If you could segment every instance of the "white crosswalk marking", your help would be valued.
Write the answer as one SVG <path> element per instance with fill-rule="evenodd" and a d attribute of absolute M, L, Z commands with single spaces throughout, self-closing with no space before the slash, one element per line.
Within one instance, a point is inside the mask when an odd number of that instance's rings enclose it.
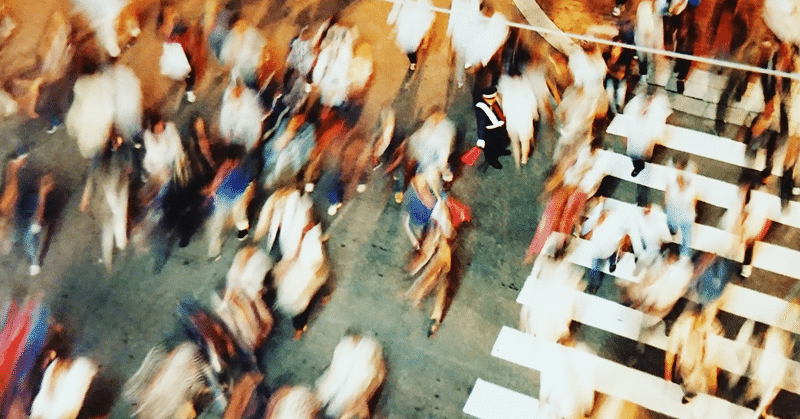
<path fill-rule="evenodd" d="M 698 395 L 690 404 L 680 404 L 683 393 L 678 385 L 648 374 L 605 359 L 554 343 L 542 340 L 509 327 L 503 327 L 492 350 L 492 355 L 524 367 L 540 371 L 557 350 L 574 352 L 580 369 L 596 371 L 597 376 L 608 378 L 596 380 L 596 391 L 624 400 L 630 401 L 649 410 L 677 418 L 690 418 L 695 404 L 705 406 L 708 411 L 715 412 L 714 418 L 750 418 L 753 414 L 752 410 L 736 405 L 724 400 L 703 394 Z"/>
<path fill-rule="evenodd" d="M 463 413 L 483 419 L 535 419 L 539 404 L 537 399 L 494 384 L 478 378 L 471 392 L 463 409 Z"/>
<path fill-rule="evenodd" d="M 746 146 L 742 143 L 725 138 L 689 129 L 671 125 L 667 125 L 665 136 L 660 142 L 663 146 L 671 149 L 730 164 L 735 166 L 761 170 L 765 167 L 765 154 L 759 154 L 755 162 L 748 162 L 745 155 Z M 608 133 L 624 137 L 631 118 L 622 114 L 615 117 L 607 129 Z M 785 152 L 785 148 L 779 148 L 774 155 L 774 162 L 782 162 Z M 782 176 L 782 169 L 780 164 L 774 164 L 772 168 L 772 175 Z"/>
<path fill-rule="evenodd" d="M 667 338 L 662 327 L 657 328 L 653 333 L 640 334 L 643 324 L 649 325 L 658 323 L 659 319 L 655 317 L 598 296 L 590 295 L 575 289 L 576 309 L 572 320 L 633 340 L 638 341 L 665 351 L 667 347 Z M 734 341 L 722 337 L 712 336 L 713 346 L 719 349 L 717 356 L 720 368 L 735 373 L 740 376 L 746 375 L 747 362 L 739 357 L 741 352 Z M 545 265 L 534 268 L 530 277 L 526 281 L 521 290 L 516 301 L 524 305 L 532 305 L 536 300 L 532 294 L 535 289 L 534 282 L 540 279 L 533 273 L 538 272 L 548 272 L 546 258 L 539 258 L 536 263 Z M 792 376 L 800 376 L 800 363 L 788 359 L 788 367 L 791 372 L 780 387 L 795 394 L 800 394 L 800 383 L 795 382 Z M 760 354 L 760 349 L 752 348 L 753 353 Z"/>
<path fill-rule="evenodd" d="M 598 380 L 596 391 L 631 402 L 656 412 L 677 418 L 698 417 L 693 407 L 701 406 L 703 417 L 724 418 L 753 417 L 752 410 L 709 395 L 701 395 L 688 405 L 679 403 L 683 394 L 678 385 L 597 356 L 583 354 L 579 356 L 581 368 L 596 368 L 597 376 L 609 378 Z M 574 290 L 577 302 L 573 320 L 663 350 L 667 341 L 662 325 L 643 334 L 641 324 L 652 324 L 656 319 L 644 313 L 609 300 Z M 720 310 L 800 335 L 800 305 L 735 284 L 727 284 Z M 745 160 L 743 144 L 728 139 L 670 125 L 663 145 L 667 148 L 718 161 L 728 165 L 761 169 L 764 165 L 763 154 L 753 163 Z M 575 351 L 570 348 L 542 340 L 509 327 L 504 327 L 497 339 L 491 355 L 539 372 L 555 351 Z M 628 156 L 601 149 L 601 163 L 608 175 L 653 189 L 664 190 L 668 179 L 676 175 L 676 169 L 658 164 L 647 164 L 646 169 L 635 178 L 631 177 L 632 164 Z M 800 251 L 766 242 L 756 242 L 752 265 L 763 270 L 800 280 Z M 691 247 L 696 250 L 716 253 L 740 263 L 743 258 L 743 246 L 723 246 L 736 238 L 730 233 L 715 227 L 694 223 Z M 749 374 L 742 350 L 751 351 L 754 357 L 760 356 L 762 349 L 739 345 L 723 337 L 714 337 L 720 368 L 742 376 Z M 737 193 L 737 185 L 695 174 L 694 178 L 701 201 L 726 209 L 733 201 Z M 566 258 L 578 269 L 591 267 L 592 258 L 588 242 L 573 237 L 572 251 Z M 800 204 L 791 201 L 786 212 L 775 211 L 769 215 L 769 219 L 793 228 L 800 228 Z M 637 282 L 641 279 L 633 275 L 634 259 L 632 254 L 626 252 L 618 262 L 614 275 L 621 280 Z M 800 377 L 800 362 L 789 359 L 787 363 L 789 371 L 781 385 L 783 390 L 800 395 L 800 385 L 794 377 Z M 751 198 L 779 210 L 781 204 L 778 197 L 762 191 L 753 191 Z M 519 304 L 530 304 L 534 299 L 531 294 L 535 277 L 532 273 L 516 298 Z M 624 135 L 625 117 L 618 116 L 609 127 L 608 133 Z M 553 233 L 544 247 L 543 254 L 551 254 L 559 233 Z M 609 198 L 610 205 L 633 210 L 635 205 Z M 779 163 L 773 166 L 773 174 L 781 176 Z M 781 162 L 783 150 L 778 150 L 774 162 Z M 486 394 L 494 394 L 487 390 L 480 390 Z M 605 265 L 604 273 L 611 274 Z"/>
<path fill-rule="evenodd" d="M 783 299 L 757 292 L 729 282 L 725 290 L 725 296 L 721 310 L 743 317 L 752 319 L 768 325 L 780 328 L 800 335 L 800 305 L 788 302 Z M 614 273 L 608 272 L 608 267 L 604 265 L 604 272 L 622 280 L 639 283 L 642 277 L 633 275 L 633 255 L 625 252 L 621 260 L 631 262 L 626 264 L 619 262 Z M 577 250 L 566 257 L 568 261 L 584 268 L 591 268 L 592 264 L 591 256 L 585 251 L 580 255 Z M 572 238 L 579 250 L 588 247 L 588 242 L 578 238 Z M 558 233 L 553 233 L 544 248 L 547 249 L 553 246 L 547 246 L 558 240 Z"/>

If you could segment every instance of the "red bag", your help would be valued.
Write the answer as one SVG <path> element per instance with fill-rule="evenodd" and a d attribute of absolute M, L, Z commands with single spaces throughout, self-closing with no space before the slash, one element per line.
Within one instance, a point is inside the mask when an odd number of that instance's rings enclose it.
<path fill-rule="evenodd" d="M 474 165 L 478 158 L 482 152 L 482 148 L 475 146 L 461 157 L 462 164 L 463 163 L 470 166 Z"/>
<path fill-rule="evenodd" d="M 471 211 L 469 207 L 465 204 L 457 200 L 452 197 L 448 197 L 446 201 L 450 214 L 451 222 L 454 228 L 458 228 L 458 226 L 464 222 L 469 222 L 471 219 Z"/>

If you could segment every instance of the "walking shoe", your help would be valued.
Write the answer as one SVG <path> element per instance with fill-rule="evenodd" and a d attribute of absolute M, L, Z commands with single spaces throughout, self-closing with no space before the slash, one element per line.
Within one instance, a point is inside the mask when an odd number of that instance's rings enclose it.
<path fill-rule="evenodd" d="M 239 230 L 237 234 L 237 237 L 239 241 L 244 241 L 248 234 L 248 230 L 246 229 L 242 230 Z"/>
<path fill-rule="evenodd" d="M 315 187 L 313 183 L 309 182 L 310 183 L 306 183 L 304 188 L 305 192 L 310 193 L 312 193 L 313 192 Z"/>
<path fill-rule="evenodd" d="M 631 173 L 631 177 L 635 177 L 643 170 L 641 169 L 634 169 Z"/>
<path fill-rule="evenodd" d="M 411 71 L 415 71 L 417 67 L 416 64 L 417 63 L 411 63 L 409 66 L 409 70 Z"/>
<path fill-rule="evenodd" d="M 395 192 L 394 194 L 395 202 L 398 204 L 402 203 L 403 199 L 403 192 Z"/>
<path fill-rule="evenodd" d="M 446 171 L 442 173 L 442 180 L 445 182 L 451 182 L 453 179 L 453 174 L 450 170 L 446 170 Z"/>
<path fill-rule="evenodd" d="M 335 216 L 338 211 L 338 210 L 342 205 L 341 201 L 340 203 L 338 203 L 330 205 L 327 211 L 327 213 L 331 216 Z"/>
<path fill-rule="evenodd" d="M 740 276 L 744 278 L 749 278 L 752 272 L 752 265 L 743 265 L 741 271 Z"/>
<path fill-rule="evenodd" d="M 186 98 L 189 103 L 193 103 L 196 101 L 196 97 L 193 91 L 186 91 Z"/>
<path fill-rule="evenodd" d="M 30 276 L 35 276 L 39 274 L 41 270 L 40 266 L 36 265 L 31 265 L 29 269 L 29 272 Z"/>
<path fill-rule="evenodd" d="M 58 128 L 58 125 L 53 125 L 45 132 L 48 134 L 52 134 L 56 132 Z"/>
<path fill-rule="evenodd" d="M 589 285 L 586 290 L 588 294 L 594 295 L 597 294 L 598 290 L 599 290 L 599 286 L 593 285 Z"/>
<path fill-rule="evenodd" d="M 502 164 L 498 161 L 493 161 L 488 163 L 490 166 L 496 169 L 500 170 L 503 168 Z"/>
<path fill-rule="evenodd" d="M 800 195 L 800 187 L 793 187 L 792 190 L 792 194 L 795 195 Z"/>
<path fill-rule="evenodd" d="M 679 79 L 676 84 L 678 94 L 683 94 L 685 89 L 685 82 L 686 81 Z"/>
<path fill-rule="evenodd" d="M 614 7 L 614 8 L 612 12 L 612 16 L 616 17 L 620 16 L 621 12 L 621 8 L 618 6 Z"/>
<path fill-rule="evenodd" d="M 366 191 L 367 187 L 366 188 L 366 184 L 361 183 L 359 184 L 358 184 L 356 189 L 358 193 L 362 193 Z"/>

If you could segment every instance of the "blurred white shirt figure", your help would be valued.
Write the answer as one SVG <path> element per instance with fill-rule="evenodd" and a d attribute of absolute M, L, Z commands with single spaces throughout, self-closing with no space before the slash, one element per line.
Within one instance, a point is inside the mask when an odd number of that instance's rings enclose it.
<path fill-rule="evenodd" d="M 634 170 L 631 175 L 635 177 L 644 167 L 644 161 L 651 157 L 654 145 L 665 136 L 666 120 L 672 112 L 668 97 L 662 92 L 655 92 L 654 87 L 648 87 L 648 91 L 636 95 L 625 107 L 624 114 L 627 118 L 626 141 L 626 153 L 634 162 Z"/>
<path fill-rule="evenodd" d="M 800 25 L 797 24 L 800 22 L 800 0 L 764 0 L 763 17 L 767 25 L 780 40 L 791 43 L 800 44 Z"/>
<path fill-rule="evenodd" d="M 449 16 L 447 32 L 451 39 L 451 47 L 455 55 L 455 66 L 456 78 L 459 88 L 464 84 L 464 71 L 468 66 L 466 64 L 467 51 L 471 42 L 475 31 L 478 30 L 478 22 L 481 17 L 480 8 L 480 0 L 452 0 L 451 7 L 451 12 Z"/>
<path fill-rule="evenodd" d="M 569 56 L 568 66 L 573 76 L 574 81 L 573 84 L 577 86 L 583 86 L 589 88 L 598 88 L 602 89 L 605 76 L 607 72 L 607 66 L 600 52 L 599 48 L 593 46 L 587 49 L 581 48 L 576 48 Z"/>
<path fill-rule="evenodd" d="M 783 386 L 785 380 L 791 373 L 789 360 L 793 357 L 793 338 L 785 331 L 774 327 L 770 327 L 764 337 L 763 351 L 753 361 L 752 369 L 753 373 L 745 396 L 747 400 L 752 400 L 756 397 L 760 399 L 756 412 L 756 417 L 765 414 L 767 409 Z"/>
<path fill-rule="evenodd" d="M 254 85 L 256 78 L 256 70 L 259 66 L 261 61 L 263 51 L 266 44 L 266 39 L 256 28 L 250 25 L 245 20 L 240 20 L 234 24 L 230 31 L 225 38 L 222 45 L 220 55 L 220 62 L 225 66 L 231 69 L 231 76 L 233 79 L 240 78 L 249 85 Z"/>
<path fill-rule="evenodd" d="M 550 342 L 559 342 L 567 340 L 570 334 L 569 327 L 573 318 L 577 301 L 578 286 L 583 276 L 583 271 L 577 268 L 570 262 L 564 260 L 556 261 L 549 258 L 539 258 L 528 279 L 533 286 L 533 290 L 530 294 L 533 299 L 522 306 L 520 320 L 520 329 L 527 333 Z"/>
<path fill-rule="evenodd" d="M 487 19 L 486 15 L 481 14 L 476 24 L 475 31 L 471 33 L 471 38 L 466 46 L 466 55 L 465 68 L 481 65 L 485 66 L 503 44 L 508 36 L 509 31 L 508 22 L 505 16 L 499 12 L 495 12 Z"/>
<path fill-rule="evenodd" d="M 548 354 L 548 361 L 544 363 L 541 373 L 541 382 L 539 400 L 539 410 L 537 418 L 558 419 L 582 419 L 590 413 L 593 407 L 595 396 L 594 392 L 595 382 L 594 372 L 592 366 L 584 361 L 589 359 L 589 355 L 583 352 L 591 353 L 590 349 L 582 344 L 575 348 L 565 348 L 561 347 L 553 348 Z"/>
<path fill-rule="evenodd" d="M 145 149 L 145 155 L 143 161 L 143 167 L 150 177 L 156 178 L 163 182 L 170 178 L 179 168 L 181 162 L 185 157 L 179 133 L 174 123 L 160 121 L 153 129 L 153 131 L 147 130 L 143 136 L 143 141 Z"/>
<path fill-rule="evenodd" d="M 402 52 L 408 55 L 416 52 L 435 19 L 435 13 L 432 9 L 433 5 L 429 0 L 415 0 L 405 3 L 395 3 L 387 18 L 387 24 L 393 25 L 396 34 L 395 41 Z M 411 62 L 412 66 L 412 70 L 415 69 L 416 60 Z"/>
<path fill-rule="evenodd" d="M 227 87 L 224 93 L 220 110 L 219 129 L 222 136 L 232 143 L 243 144 L 248 150 L 260 140 L 263 120 L 265 113 L 255 92 L 238 83 L 233 83 Z"/>
<path fill-rule="evenodd" d="M 636 24 L 634 36 L 634 41 L 637 46 L 663 50 L 664 48 L 664 34 L 662 14 L 666 2 L 663 0 L 646 0 L 639 3 L 636 16 Z M 654 74 L 658 74 L 663 58 L 648 52 L 638 52 L 640 69 L 640 73 L 642 80 L 646 80 L 648 76 L 650 62 L 655 64 Z"/>
<path fill-rule="evenodd" d="M 662 245 L 671 241 L 672 236 L 669 230 L 666 219 L 666 215 L 661 207 L 655 204 L 651 204 L 646 207 L 640 209 L 637 207 L 637 222 L 638 233 L 642 241 L 642 253 L 636 254 L 637 258 L 637 270 L 651 265 L 656 261 L 659 256 Z"/>
<path fill-rule="evenodd" d="M 526 164 L 534 142 L 534 121 L 539 119 L 537 101 L 532 83 L 526 75 L 512 77 L 504 74 L 499 77 L 497 89 L 501 99 L 500 104 L 506 119 L 506 126 L 511 142 L 513 155 L 517 169 Z"/>
<path fill-rule="evenodd" d="M 356 30 L 339 25 L 334 25 L 329 28 L 326 36 L 321 43 L 321 49 L 317 57 L 317 62 L 312 71 L 312 82 L 320 89 L 321 100 L 324 105 L 332 107 L 341 105 L 346 101 L 349 88 L 348 72 L 354 55 L 353 49 Z"/>
<path fill-rule="evenodd" d="M 97 364 L 87 358 L 81 357 L 73 360 L 55 359 L 48 367 L 45 372 L 40 390 L 34 399 L 31 406 L 31 419 L 73 419 L 77 417 L 84 401 L 85 396 L 94 377 L 98 370 Z"/>
<path fill-rule="evenodd" d="M 128 0 L 71 0 L 76 9 L 86 17 L 95 33 L 100 45 L 106 50 L 111 57 L 118 57 L 121 51 L 117 41 L 117 20 L 121 12 L 129 2 Z M 140 32 L 135 32 L 131 34 L 136 37 Z"/>
<path fill-rule="evenodd" d="M 429 169 L 433 169 L 439 174 L 449 173 L 448 161 L 455 139 L 456 133 L 456 129 L 452 121 L 450 121 L 442 111 L 436 110 L 409 139 L 409 155 L 419 163 L 419 171 L 424 172 Z"/>
<path fill-rule="evenodd" d="M 722 338 L 722 328 L 713 310 L 703 312 L 696 307 L 684 311 L 675 322 L 669 334 L 665 362 L 665 380 L 673 381 L 673 368 L 678 377 L 674 378 L 679 381 L 685 394 L 683 402 L 687 402 L 699 393 L 715 394 L 717 386 L 717 349 L 709 339 L 709 335 L 716 335 Z"/>

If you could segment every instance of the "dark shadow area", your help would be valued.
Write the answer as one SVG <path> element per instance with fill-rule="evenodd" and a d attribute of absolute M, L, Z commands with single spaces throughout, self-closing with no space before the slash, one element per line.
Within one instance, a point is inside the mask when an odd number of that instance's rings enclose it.
<path fill-rule="evenodd" d="M 103 371 L 96 376 L 92 382 L 88 390 L 82 407 L 78 415 L 78 419 L 89 419 L 105 417 L 111 413 L 111 410 L 120 395 L 123 385 L 123 380 L 116 373 L 112 375 L 108 372 Z"/>

